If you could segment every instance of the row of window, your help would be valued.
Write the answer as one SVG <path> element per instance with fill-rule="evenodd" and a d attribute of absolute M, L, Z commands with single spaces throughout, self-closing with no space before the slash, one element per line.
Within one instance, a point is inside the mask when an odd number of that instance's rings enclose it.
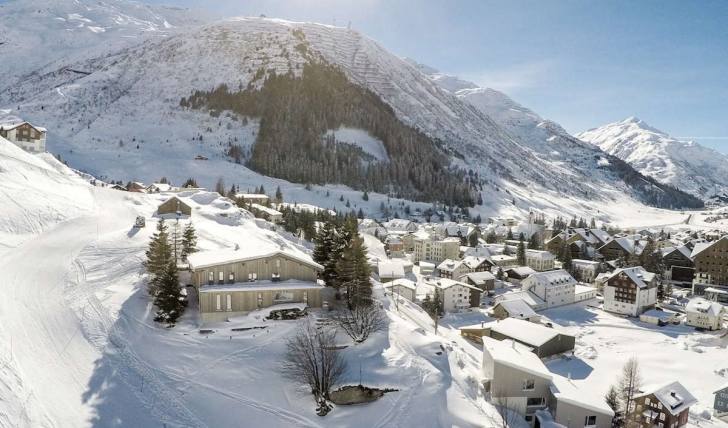
<path fill-rule="evenodd" d="M 294 293 L 289 291 L 279 291 L 274 297 L 274 302 L 292 302 L 294 299 Z M 219 312 L 223 311 L 223 295 L 219 294 L 215 294 L 215 310 Z M 228 312 L 232 311 L 232 294 L 224 294 L 225 309 L 224 310 Z M 263 307 L 263 298 L 262 293 L 257 293 L 257 307 Z M 303 294 L 303 303 L 308 303 L 308 292 L 304 291 Z"/>

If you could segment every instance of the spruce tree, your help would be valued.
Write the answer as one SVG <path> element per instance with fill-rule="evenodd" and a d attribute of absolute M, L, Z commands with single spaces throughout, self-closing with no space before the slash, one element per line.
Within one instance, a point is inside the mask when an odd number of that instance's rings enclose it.
<path fill-rule="evenodd" d="M 514 237 L 513 236 L 512 230 L 509 228 L 506 236 L 506 240 L 513 240 Z"/>
<path fill-rule="evenodd" d="M 195 229 L 190 221 L 185 228 L 183 232 L 182 243 L 182 251 L 181 256 L 183 260 L 187 260 L 187 256 L 197 251 L 196 244 L 197 246 L 197 239 Z"/>
<path fill-rule="evenodd" d="M 526 256 L 525 245 L 523 240 L 522 238 L 519 242 L 517 249 L 517 260 L 519 265 L 524 266 L 526 265 Z"/>
<path fill-rule="evenodd" d="M 315 241 L 315 246 L 312 259 L 324 267 L 322 274 L 322 278 L 327 285 L 335 288 L 336 270 L 336 263 L 338 255 L 340 254 L 337 239 L 337 232 L 334 224 L 330 221 L 326 221 L 316 236 Z"/>
<path fill-rule="evenodd" d="M 154 298 L 154 303 L 157 307 L 157 311 L 155 317 L 155 321 L 165 323 L 169 326 L 173 326 L 178 318 L 181 316 L 184 310 L 185 304 L 181 291 L 177 274 L 177 268 L 176 263 L 170 262 L 159 276 L 159 288 Z"/>
<path fill-rule="evenodd" d="M 283 202 L 283 195 L 279 185 L 278 185 L 275 195 L 276 201 L 280 203 Z"/>
<path fill-rule="evenodd" d="M 158 221 L 156 232 L 152 235 L 146 255 L 147 259 L 145 263 L 147 270 L 152 276 L 148 290 L 151 295 L 155 295 L 158 288 L 158 277 L 162 275 L 166 267 L 172 260 L 172 250 L 169 241 L 168 229 L 163 218 Z"/>
<path fill-rule="evenodd" d="M 336 267 L 337 283 L 346 289 L 347 304 L 350 309 L 362 306 L 370 306 L 372 303 L 372 288 L 370 280 L 370 271 L 366 255 L 366 248 L 363 243 L 363 239 L 355 235 L 348 247 L 344 250 L 341 257 L 338 261 Z"/>

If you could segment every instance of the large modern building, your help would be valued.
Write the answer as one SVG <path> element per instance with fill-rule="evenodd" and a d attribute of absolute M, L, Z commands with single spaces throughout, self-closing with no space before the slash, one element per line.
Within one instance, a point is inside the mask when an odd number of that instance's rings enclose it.
<path fill-rule="evenodd" d="M 604 310 L 607 311 L 637 317 L 645 311 L 654 307 L 657 301 L 657 282 L 655 274 L 647 271 L 640 266 L 615 270 L 605 283 L 603 291 L 604 299 Z"/>
<path fill-rule="evenodd" d="M 696 244 L 691 254 L 694 263 L 695 275 L 693 282 L 693 294 L 702 295 L 707 287 L 719 288 L 728 288 L 728 236 L 724 236 L 716 241 Z"/>

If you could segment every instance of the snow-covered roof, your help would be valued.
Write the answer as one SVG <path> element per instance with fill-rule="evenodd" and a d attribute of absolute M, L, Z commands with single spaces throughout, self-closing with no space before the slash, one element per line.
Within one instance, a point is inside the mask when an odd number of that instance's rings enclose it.
<path fill-rule="evenodd" d="M 609 277 L 610 280 L 616 276 L 622 273 L 626 274 L 639 288 L 644 288 L 648 287 L 650 282 L 655 278 L 655 274 L 647 271 L 641 266 L 637 266 L 635 267 L 623 268 L 615 270 Z"/>
<path fill-rule="evenodd" d="M 486 336 L 482 337 L 483 343 L 483 352 L 488 353 L 495 362 L 520 370 L 524 371 L 538 377 L 549 380 L 553 377 L 545 365 L 531 349 L 515 341 L 506 339 L 507 340 L 500 341 Z"/>
<path fill-rule="evenodd" d="M 378 264 L 378 273 L 380 278 L 403 278 L 405 275 L 404 269 L 404 265 L 403 261 L 395 260 L 388 260 L 386 261 L 380 261 Z"/>
<path fill-rule="evenodd" d="M 532 307 L 542 307 L 545 305 L 545 301 L 539 297 L 529 291 L 517 291 L 503 294 L 498 297 L 498 302 L 509 300 L 515 300 L 519 299 L 524 301 Z"/>
<path fill-rule="evenodd" d="M 595 267 L 599 265 L 600 263 L 596 261 L 591 260 L 579 259 L 573 259 L 572 261 L 572 265 L 580 265 L 585 267 L 590 266 Z"/>
<path fill-rule="evenodd" d="M 645 391 L 651 391 L 634 396 L 637 398 L 652 394 L 654 394 L 655 398 L 661 402 L 667 411 L 668 411 L 673 415 L 677 415 L 694 404 L 698 401 L 684 386 L 677 381 L 673 382 L 655 389 L 645 388 Z"/>
<path fill-rule="evenodd" d="M 526 256 L 528 257 L 540 259 L 545 260 L 551 259 L 555 259 L 555 255 L 554 255 L 548 251 L 540 250 L 527 249 L 526 252 Z"/>
<path fill-rule="evenodd" d="M 237 193 L 234 198 L 241 199 L 269 199 L 269 196 L 265 194 L 255 194 L 241 193 Z"/>
<path fill-rule="evenodd" d="M 528 266 L 517 266 L 507 269 L 506 268 L 506 273 L 512 272 L 519 276 L 523 278 L 527 277 L 536 273 L 536 271 L 532 268 Z"/>
<path fill-rule="evenodd" d="M 26 124 L 33 128 L 39 132 L 47 132 L 46 128 L 32 125 L 32 124 L 26 121 L 25 121 L 20 122 L 4 123 L 0 124 L 0 129 L 7 130 L 11 130 L 16 128 L 22 125 Z"/>
<path fill-rule="evenodd" d="M 482 291 L 478 288 L 469 284 L 451 279 L 447 278 L 437 278 L 429 277 L 424 280 L 428 284 L 436 287 L 443 290 L 450 288 L 454 286 L 459 285 L 473 290 Z"/>
<path fill-rule="evenodd" d="M 191 270 L 231 263 L 242 262 L 256 259 L 272 257 L 278 255 L 286 256 L 317 269 L 322 270 L 323 266 L 315 262 L 306 254 L 289 248 L 271 251 L 264 251 L 254 245 L 243 245 L 236 249 L 230 249 L 212 250 L 196 252 L 188 256 L 188 260 Z"/>
<path fill-rule="evenodd" d="M 721 241 L 728 239 L 728 236 L 723 236 L 723 237 L 715 241 L 711 242 L 706 242 L 696 243 L 690 256 L 692 258 L 694 258 L 699 254 Z"/>
<path fill-rule="evenodd" d="M 451 272 L 459 266 L 461 262 L 451 259 L 444 259 L 436 268 L 440 271 L 444 271 Z"/>
<path fill-rule="evenodd" d="M 229 284 L 203 285 L 198 291 L 202 293 L 232 291 L 261 291 L 294 290 L 323 289 L 325 287 L 317 282 L 311 282 L 295 280 L 278 281 L 262 280 L 263 281 L 245 282 L 240 282 Z"/>
<path fill-rule="evenodd" d="M 537 272 L 531 274 L 528 278 L 524 280 L 524 284 L 540 284 L 546 287 L 576 284 L 576 281 L 566 270 L 560 269 L 551 271 Z"/>
<path fill-rule="evenodd" d="M 690 300 L 686 306 L 686 312 L 697 312 L 707 314 L 711 316 L 719 316 L 724 309 L 723 305 L 717 302 L 707 300 L 703 298 L 698 297 Z"/>
<path fill-rule="evenodd" d="M 556 329 L 547 327 L 524 320 L 513 318 L 507 318 L 502 320 L 486 323 L 485 327 L 489 328 L 493 331 L 526 344 L 530 346 L 537 347 L 542 345 L 560 334 Z"/>
<path fill-rule="evenodd" d="M 383 285 L 384 288 L 391 288 L 395 286 L 403 287 L 415 291 L 417 287 L 415 282 L 405 278 L 400 278 L 384 284 Z"/>
<path fill-rule="evenodd" d="M 654 309 L 650 309 L 642 313 L 641 316 L 657 318 L 663 321 L 667 321 L 673 319 L 678 313 L 671 311 Z"/>
<path fill-rule="evenodd" d="M 550 391 L 558 401 L 562 401 L 584 409 L 587 409 L 597 413 L 607 415 L 611 417 L 614 416 L 614 412 L 606 403 L 602 395 L 594 393 L 594 387 L 587 381 L 575 381 L 559 375 L 554 375 L 551 380 Z"/>
<path fill-rule="evenodd" d="M 490 272 L 486 271 L 480 272 L 472 272 L 465 275 L 463 277 L 467 278 L 476 284 L 483 284 L 488 281 L 495 280 L 495 276 Z"/>
<path fill-rule="evenodd" d="M 461 261 L 463 264 L 469 268 L 474 269 L 480 266 L 480 265 L 488 260 L 488 259 L 484 257 L 466 256 L 468 257 L 464 257 Z"/>
<path fill-rule="evenodd" d="M 510 261 L 515 260 L 518 258 L 515 256 L 502 254 L 499 254 L 491 256 L 491 260 L 496 261 Z"/>
<path fill-rule="evenodd" d="M 537 315 L 533 310 L 524 300 L 520 299 L 514 299 L 512 300 L 505 300 L 497 303 L 493 308 L 500 306 L 508 313 L 510 317 L 521 319 L 527 319 Z"/>
<path fill-rule="evenodd" d="M 274 209 L 258 204 L 253 203 L 255 204 L 251 204 L 251 208 L 255 209 L 266 214 L 273 216 L 279 216 L 283 214 Z"/>
<path fill-rule="evenodd" d="M 662 257 L 664 257 L 675 251 L 677 251 L 681 254 L 687 258 L 691 258 L 691 249 L 685 245 L 680 245 L 682 246 L 670 246 L 660 249 Z"/>

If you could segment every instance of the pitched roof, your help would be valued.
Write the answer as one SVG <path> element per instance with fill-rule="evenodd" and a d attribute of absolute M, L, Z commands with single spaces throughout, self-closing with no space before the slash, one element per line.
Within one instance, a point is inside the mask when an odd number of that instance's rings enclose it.
<path fill-rule="evenodd" d="M 694 404 L 698 401 L 683 385 L 676 381 L 675 381 L 648 392 L 637 395 L 635 398 L 643 397 L 647 395 L 654 394 L 655 398 L 661 402 L 667 411 L 668 411 L 673 415 L 677 415 Z"/>
<path fill-rule="evenodd" d="M 454 280 L 447 278 L 437 278 L 429 277 L 424 280 L 428 284 L 444 290 L 452 287 L 458 285 L 471 289 L 479 291 L 483 291 L 478 288 L 469 284 L 459 281 Z"/>
<path fill-rule="evenodd" d="M 478 267 L 483 263 L 488 261 L 489 260 L 485 257 L 466 256 L 468 257 L 464 257 L 461 261 L 463 264 L 469 268 L 474 269 Z"/>
<path fill-rule="evenodd" d="M 408 279 L 404 278 L 398 278 L 393 281 L 383 284 L 384 289 L 385 288 L 391 288 L 394 286 L 398 286 L 406 288 L 413 290 L 416 290 L 417 286 L 416 283 Z"/>
<path fill-rule="evenodd" d="M 634 267 L 624 268 L 615 270 L 609 277 L 608 280 L 610 280 L 614 277 L 622 273 L 626 274 L 639 288 L 645 288 L 649 286 L 648 283 L 652 281 L 655 277 L 654 273 L 646 271 L 643 267 L 639 266 Z"/>
<path fill-rule="evenodd" d="M 521 319 L 525 319 L 530 318 L 537 315 L 533 310 L 524 300 L 520 299 L 515 299 L 511 300 L 505 300 L 497 303 L 493 308 L 500 306 L 508 313 L 510 317 Z"/>
<path fill-rule="evenodd" d="M 493 331 L 533 347 L 538 347 L 544 344 L 560 334 L 558 330 L 523 320 L 514 318 L 507 318 L 503 320 L 487 323 L 484 325 Z"/>
<path fill-rule="evenodd" d="M 728 239 L 728 235 L 726 235 L 715 241 L 710 242 L 706 242 L 696 243 L 694 247 L 690 256 L 692 258 L 694 258 L 699 254 L 721 241 Z"/>
<path fill-rule="evenodd" d="M 565 270 L 559 268 L 558 270 L 539 272 L 534 273 L 524 280 L 524 285 L 531 284 L 540 284 L 546 286 L 554 286 L 576 284 L 576 280 Z"/>
<path fill-rule="evenodd" d="M 553 375 L 550 390 L 554 396 L 559 401 L 566 402 L 575 406 L 593 411 L 602 414 L 614 416 L 614 412 L 606 403 L 601 395 L 594 393 L 594 387 L 587 381 L 576 381 L 557 375 Z"/>
<path fill-rule="evenodd" d="M 463 278 L 467 278 L 476 284 L 482 284 L 486 282 L 486 281 L 495 280 L 495 276 L 491 272 L 485 271 L 481 272 L 473 272 L 463 275 L 462 279 Z"/>
<path fill-rule="evenodd" d="M 33 128 L 39 132 L 47 132 L 46 128 L 32 125 L 32 124 L 26 121 L 20 121 L 22 122 L 6 123 L 0 124 L 0 129 L 7 130 L 11 130 L 16 128 L 22 125 L 26 124 Z"/>
<path fill-rule="evenodd" d="M 486 336 L 482 337 L 484 353 L 488 353 L 495 362 L 517 369 L 521 370 L 544 379 L 550 380 L 552 375 L 537 355 L 532 352 L 530 348 L 512 340 L 507 340 L 500 341 Z"/>
<path fill-rule="evenodd" d="M 263 251 L 254 245 L 248 245 L 246 246 L 241 246 L 236 249 L 227 249 L 202 251 L 194 253 L 188 256 L 188 261 L 191 269 L 197 269 L 225 264 L 271 257 L 278 255 L 283 255 L 319 270 L 324 270 L 322 266 L 312 260 L 311 257 L 304 253 L 290 249 L 283 249 L 271 251 Z"/>
<path fill-rule="evenodd" d="M 707 314 L 713 316 L 719 316 L 724 309 L 723 305 L 717 302 L 707 300 L 703 298 L 698 297 L 690 300 L 686 306 L 686 312 L 698 312 Z"/>
<path fill-rule="evenodd" d="M 515 273 L 516 275 L 521 277 L 522 278 L 528 277 L 528 276 L 536 274 L 535 270 L 528 266 L 517 266 L 510 268 L 506 269 L 506 273 L 511 272 Z"/>

